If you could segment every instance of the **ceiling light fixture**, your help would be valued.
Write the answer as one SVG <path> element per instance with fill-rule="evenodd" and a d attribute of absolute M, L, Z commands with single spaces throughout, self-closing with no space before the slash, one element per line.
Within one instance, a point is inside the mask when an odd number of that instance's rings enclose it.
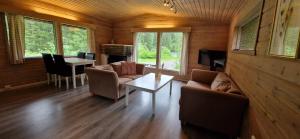
<path fill-rule="evenodd" d="M 173 11 L 176 15 L 177 11 L 176 5 L 174 1 L 175 0 L 164 0 L 164 2 L 163 6 L 168 7 L 169 7 L 171 11 Z"/>

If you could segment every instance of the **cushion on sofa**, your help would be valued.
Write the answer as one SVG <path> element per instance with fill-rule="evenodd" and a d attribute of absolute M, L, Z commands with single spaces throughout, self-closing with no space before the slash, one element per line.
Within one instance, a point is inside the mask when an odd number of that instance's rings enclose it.
<path fill-rule="evenodd" d="M 225 92 L 230 93 L 241 95 L 243 93 L 241 91 L 237 86 L 232 80 L 230 80 L 231 82 L 231 88 Z"/>
<path fill-rule="evenodd" d="M 222 72 L 218 73 L 218 74 L 213 81 L 211 85 L 211 89 L 215 91 L 218 91 L 225 92 L 230 89 L 231 85 L 231 83 L 229 78 L 225 73 L 221 73 Z"/>
<path fill-rule="evenodd" d="M 128 67 L 129 65 L 128 75 L 135 75 L 136 73 L 136 63 L 134 62 L 129 62 L 128 65 L 129 63 Z"/>
<path fill-rule="evenodd" d="M 195 81 L 189 80 L 191 81 L 187 81 L 189 82 L 185 85 L 187 86 L 199 89 L 210 90 L 210 86 L 206 84 L 197 82 Z"/>
<path fill-rule="evenodd" d="M 121 76 L 122 74 L 122 70 L 121 63 L 119 62 L 115 62 L 110 64 L 115 72 L 116 72 L 118 76 Z"/>
<path fill-rule="evenodd" d="M 220 73 L 222 72 L 218 73 L 218 74 L 214 80 L 211 85 L 211 89 L 215 91 L 217 91 L 229 93 L 238 94 L 242 94 L 241 91 L 231 79 L 224 73 Z"/>
<path fill-rule="evenodd" d="M 122 61 L 121 64 L 121 75 L 135 75 L 136 73 L 136 63 L 134 62 L 128 62 Z"/>

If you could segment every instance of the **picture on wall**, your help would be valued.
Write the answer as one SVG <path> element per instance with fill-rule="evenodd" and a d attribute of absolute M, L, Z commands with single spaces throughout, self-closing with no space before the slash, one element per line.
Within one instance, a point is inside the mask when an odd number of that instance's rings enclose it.
<path fill-rule="evenodd" d="M 300 30 L 300 0 L 278 0 L 276 11 L 276 15 L 275 17 L 273 30 L 271 46 L 269 51 L 270 55 L 284 57 L 293 58 L 297 58 L 297 52 L 299 48 Z"/>

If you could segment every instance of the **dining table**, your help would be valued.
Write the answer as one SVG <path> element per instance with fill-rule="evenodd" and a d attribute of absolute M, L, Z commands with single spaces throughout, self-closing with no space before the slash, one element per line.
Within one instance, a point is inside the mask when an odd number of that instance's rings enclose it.
<path fill-rule="evenodd" d="M 88 65 L 93 64 L 91 65 L 95 66 L 95 62 L 96 60 L 85 59 L 72 57 L 70 58 L 65 58 L 65 62 L 72 67 L 72 76 L 73 88 L 76 88 L 76 73 L 75 69 L 77 69 L 74 67 L 78 66 L 83 65 Z"/>

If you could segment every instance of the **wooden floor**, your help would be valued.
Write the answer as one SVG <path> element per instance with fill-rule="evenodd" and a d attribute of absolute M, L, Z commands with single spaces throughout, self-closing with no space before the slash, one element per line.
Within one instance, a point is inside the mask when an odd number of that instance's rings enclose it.
<path fill-rule="evenodd" d="M 91 96 L 88 92 L 88 85 L 83 86 L 73 89 L 67 91 L 63 89 L 56 89 L 55 87 L 45 85 L 24 89 L 0 93 L 0 139 L 14 138 L 35 139 L 48 139 L 61 138 L 65 139 L 72 138 L 95 138 L 104 139 L 109 138 L 118 139 L 130 138 L 137 139 L 174 139 L 197 138 L 204 139 L 209 138 L 224 138 L 222 136 L 205 130 L 190 126 L 186 126 L 182 128 L 178 117 L 179 113 L 179 108 L 180 86 L 184 83 L 174 81 L 173 86 L 173 94 L 169 97 L 169 86 L 167 85 L 158 92 L 156 96 L 156 114 L 154 118 L 151 114 L 151 97 L 149 93 L 137 91 L 130 94 L 129 106 L 124 108 L 124 98 L 115 103 L 111 100 L 100 97 Z"/>

